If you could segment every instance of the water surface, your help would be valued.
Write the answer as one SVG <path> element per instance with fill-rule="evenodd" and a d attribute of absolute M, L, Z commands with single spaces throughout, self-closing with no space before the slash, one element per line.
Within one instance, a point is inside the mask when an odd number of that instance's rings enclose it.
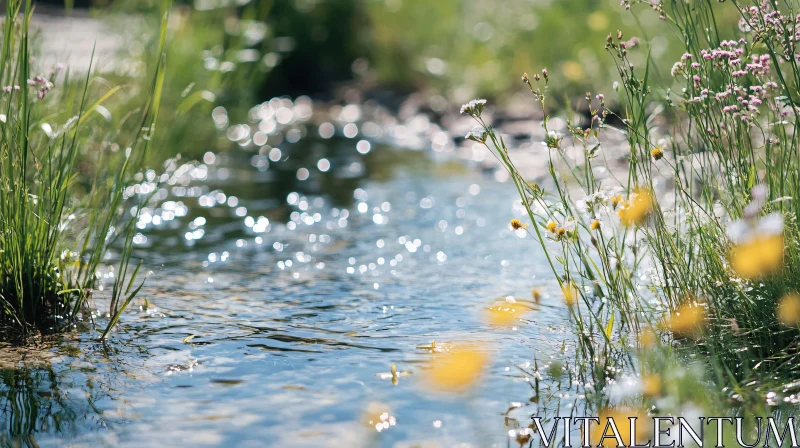
<path fill-rule="evenodd" d="M 336 124 L 331 129 L 308 120 L 299 127 L 274 126 L 260 137 L 235 127 L 226 134 L 243 146 L 225 153 L 209 153 L 199 162 L 177 161 L 169 166 L 153 205 L 142 214 L 136 252 L 152 271 L 145 288 L 109 341 L 101 344 L 85 322 L 72 334 L 44 345 L 44 350 L 7 349 L 2 378 L 3 440 L 6 444 L 100 446 L 457 446 L 518 446 L 508 431 L 529 424 L 528 415 L 542 412 L 531 374 L 534 363 L 543 369 L 568 338 L 567 315 L 536 242 L 509 229 L 509 219 L 519 217 L 514 188 L 490 171 L 456 158 L 453 152 L 402 148 L 403 139 L 370 138 Z M 492 351 L 492 361 L 480 384 L 466 396 L 441 395 L 423 387 L 421 373 L 432 356 L 431 341 L 439 345 L 460 341 L 481 342 Z M 511 328 L 492 328 L 484 320 L 485 309 L 498 299 L 531 300 L 531 288 L 542 287 L 543 301 Z M 391 409 L 391 425 L 379 431 L 362 420 L 375 401 Z M 549 384 L 558 399 L 546 401 L 569 409 L 574 398 L 565 385 Z M 396 385 L 385 374 L 393 363 L 403 373 Z M 161 173 L 147 173 L 140 188 L 151 189 Z"/>

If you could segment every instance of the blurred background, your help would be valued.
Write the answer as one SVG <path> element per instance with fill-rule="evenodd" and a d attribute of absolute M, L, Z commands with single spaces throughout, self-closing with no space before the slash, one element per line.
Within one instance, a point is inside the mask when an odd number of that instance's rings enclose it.
<path fill-rule="evenodd" d="M 235 123 L 253 104 L 273 97 L 306 95 L 318 101 L 348 101 L 373 99 L 395 110 L 413 97 L 417 106 L 436 116 L 449 113 L 474 97 L 485 97 L 501 107 L 509 107 L 525 86 L 519 81 L 523 72 L 536 72 L 547 67 L 555 105 L 564 105 L 567 98 L 582 98 L 586 91 L 610 91 L 616 70 L 604 50 L 605 36 L 618 28 L 649 43 L 646 51 L 634 52 L 632 59 L 643 64 L 648 52 L 654 60 L 674 60 L 679 56 L 657 14 L 630 15 L 616 0 L 508 0 L 501 3 L 488 0 L 326 0 L 177 0 L 170 18 L 169 65 L 164 101 L 166 109 L 197 109 L 196 115 L 208 117 L 213 106 L 224 106 Z M 97 46 L 96 69 L 111 76 L 134 77 L 146 75 L 148 64 L 153 64 L 161 1 L 49 0 L 41 3 L 38 18 L 43 34 L 42 54 L 54 60 L 71 57 L 71 67 L 86 67 L 93 44 Z M 199 142 L 207 140 L 208 135 L 198 135 Z M 670 67 L 655 67 L 660 74 Z"/>

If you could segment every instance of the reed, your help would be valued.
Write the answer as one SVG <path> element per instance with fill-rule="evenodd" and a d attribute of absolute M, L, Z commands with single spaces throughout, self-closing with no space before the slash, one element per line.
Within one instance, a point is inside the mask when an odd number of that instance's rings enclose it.
<path fill-rule="evenodd" d="M 77 81 L 63 67 L 44 68 L 37 65 L 32 49 L 30 24 L 33 11 L 31 2 L 11 0 L 6 2 L 0 50 L 0 83 L 3 87 L 0 103 L 0 234 L 0 324 L 13 335 L 28 335 L 35 331 L 48 332 L 66 328 L 80 316 L 98 281 L 98 271 L 109 255 L 118 260 L 110 293 L 110 322 L 104 336 L 141 286 L 140 266 L 132 261 L 132 242 L 140 199 L 126 196 L 125 189 L 146 156 L 155 128 L 164 76 L 164 56 L 159 58 L 150 85 L 138 92 L 143 100 L 136 110 L 109 110 L 110 99 L 131 86 L 110 87 L 90 73 Z M 159 54 L 163 54 L 169 4 L 165 2 L 163 10 Z"/>

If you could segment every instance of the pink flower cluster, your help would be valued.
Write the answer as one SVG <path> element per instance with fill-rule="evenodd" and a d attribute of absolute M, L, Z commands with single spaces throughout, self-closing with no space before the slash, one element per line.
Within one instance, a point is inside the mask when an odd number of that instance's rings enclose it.
<path fill-rule="evenodd" d="M 778 89 L 778 84 L 768 78 L 772 62 L 769 54 L 757 54 L 747 55 L 747 40 L 723 40 L 717 48 L 700 50 L 699 58 L 703 63 L 697 61 L 694 55 L 686 53 L 673 65 L 672 72 L 673 76 L 682 76 L 690 81 L 684 90 L 688 103 L 704 103 L 710 98 L 718 104 L 722 113 L 746 122 L 752 118 L 752 114 L 757 113 L 767 97 L 769 91 Z M 722 87 L 718 83 L 718 77 L 710 74 L 728 73 L 730 77 Z M 751 62 L 743 64 L 748 58 Z M 754 86 L 753 81 L 757 82 Z"/>
<path fill-rule="evenodd" d="M 719 60 L 738 61 L 738 57 L 744 53 L 744 49 L 739 47 L 746 43 L 744 39 L 741 39 L 737 42 L 732 40 L 728 41 L 722 41 L 717 49 L 701 50 L 701 57 L 705 60 Z"/>
<path fill-rule="evenodd" d="M 29 86 L 37 88 L 37 98 L 40 100 L 44 99 L 49 90 L 53 88 L 53 83 L 46 78 L 42 76 L 36 76 L 36 77 L 27 81 Z"/>
<path fill-rule="evenodd" d="M 773 48 L 781 62 L 793 59 L 800 60 L 800 56 L 797 52 L 797 44 L 800 40 L 800 14 L 789 16 L 781 14 L 768 0 L 764 0 L 759 6 L 744 7 L 741 11 L 743 16 L 739 23 L 740 30 L 752 33 Z"/>

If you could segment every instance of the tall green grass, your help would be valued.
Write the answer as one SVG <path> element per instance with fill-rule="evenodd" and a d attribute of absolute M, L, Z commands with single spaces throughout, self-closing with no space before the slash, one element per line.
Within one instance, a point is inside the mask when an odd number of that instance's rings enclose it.
<path fill-rule="evenodd" d="M 138 211 L 137 199 L 125 197 L 125 187 L 146 157 L 155 128 L 164 76 L 164 56 L 158 59 L 151 84 L 138 93 L 144 99 L 137 110 L 110 110 L 106 107 L 110 98 L 133 86 L 108 87 L 102 78 L 93 78 L 90 74 L 76 82 L 69 72 L 37 66 L 32 52 L 30 23 L 33 12 L 31 2 L 12 0 L 6 3 L 0 59 L 0 84 L 6 86 L 0 98 L 0 263 L 0 323 L 8 336 L 59 330 L 79 318 L 98 281 L 100 267 L 113 247 L 118 259 L 110 294 L 111 321 L 103 335 L 116 323 L 122 310 L 141 287 L 139 268 L 131 259 L 135 220 L 123 213 L 132 206 Z M 169 6 L 166 2 L 163 9 L 159 54 L 163 54 Z M 130 134 L 120 130 L 133 128 Z"/>
<path fill-rule="evenodd" d="M 548 160 L 549 173 L 536 186 L 521 173 L 500 134 L 481 118 L 482 102 L 466 104 L 463 111 L 475 118 L 480 127 L 466 137 L 487 146 L 510 173 L 539 242 L 562 289 L 580 340 L 578 356 L 587 367 L 586 374 L 600 391 L 620 371 L 659 378 L 649 398 L 668 396 L 683 404 L 694 399 L 668 371 L 687 360 L 702 360 L 706 378 L 717 386 L 709 393 L 763 412 L 768 401 L 777 401 L 797 388 L 800 333 L 800 252 L 800 149 L 796 130 L 800 124 L 800 60 L 797 49 L 800 3 L 794 0 L 712 2 L 671 0 L 656 3 L 635 0 L 623 2 L 635 10 L 639 5 L 655 11 L 670 27 L 685 53 L 672 67 L 672 79 L 656 82 L 650 50 L 645 41 L 638 44 L 620 31 L 607 36 L 605 48 L 618 70 L 618 101 L 625 107 L 617 128 L 612 127 L 605 96 L 588 94 L 581 108 L 590 111 L 591 120 L 572 119 L 563 135 L 552 130 L 548 116 L 548 72 L 522 77 L 544 115 L 545 144 L 539 149 Z M 623 150 L 604 146 L 610 132 L 622 132 L 627 145 Z M 739 14 L 739 32 L 720 28 L 718 17 Z M 628 166 L 617 170 L 608 161 L 622 155 Z"/>

